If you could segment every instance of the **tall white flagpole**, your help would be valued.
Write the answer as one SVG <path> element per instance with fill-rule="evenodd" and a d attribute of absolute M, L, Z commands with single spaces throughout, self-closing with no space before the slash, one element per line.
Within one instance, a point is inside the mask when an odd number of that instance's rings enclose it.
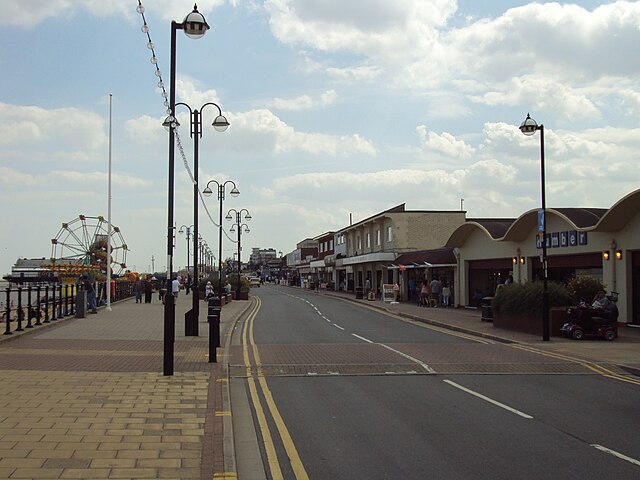
<path fill-rule="evenodd" d="M 109 93 L 109 148 L 108 161 L 109 165 L 108 172 L 108 217 L 107 221 L 108 225 L 107 252 L 107 272 L 106 289 L 107 303 L 106 310 L 111 312 L 111 255 L 112 251 L 111 242 L 112 229 L 111 216 L 111 202 L 112 198 L 111 189 L 112 152 L 112 93 Z"/>

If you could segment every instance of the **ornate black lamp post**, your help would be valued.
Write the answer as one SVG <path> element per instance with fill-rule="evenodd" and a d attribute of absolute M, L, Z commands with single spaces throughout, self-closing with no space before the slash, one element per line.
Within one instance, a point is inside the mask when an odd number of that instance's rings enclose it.
<path fill-rule="evenodd" d="M 249 227 L 245 224 L 242 223 L 242 212 L 246 213 L 244 218 L 247 222 L 252 218 L 249 212 L 245 207 L 240 210 L 230 209 L 225 218 L 229 221 L 233 219 L 231 213 L 234 212 L 236 217 L 236 223 L 231 227 L 230 231 L 234 231 L 237 227 L 238 263 L 238 269 L 237 298 L 240 299 L 241 283 L 241 236 L 243 228 L 246 233 L 250 233 Z"/>
<path fill-rule="evenodd" d="M 533 135 L 536 131 L 540 131 L 541 171 L 541 209 L 539 213 L 539 219 L 538 223 L 541 234 L 541 240 L 542 251 L 541 260 L 543 271 L 543 341 L 549 341 L 550 333 L 549 310 L 548 278 L 547 257 L 546 224 L 546 207 L 545 184 L 545 166 L 544 143 L 544 127 L 542 124 L 538 125 L 535 120 L 531 118 L 528 113 L 527 116 L 519 128 L 523 134 L 529 136 Z"/>
<path fill-rule="evenodd" d="M 178 233 L 182 234 L 186 232 L 187 250 L 187 271 L 190 272 L 190 244 L 191 232 L 194 225 L 189 226 L 183 225 L 182 225 Z"/>
<path fill-rule="evenodd" d="M 240 193 L 234 181 L 230 180 L 221 183 L 215 180 L 210 180 L 207 184 L 206 188 L 203 191 L 203 195 L 209 196 L 213 193 L 210 187 L 212 183 L 217 186 L 219 205 L 219 255 L 218 260 L 219 264 L 218 293 L 220 301 L 222 296 L 222 240 L 222 221 L 223 201 L 225 197 L 225 188 L 227 184 L 234 185 L 230 192 L 233 197 L 237 197 Z"/>
<path fill-rule="evenodd" d="M 194 10 L 186 16 L 182 23 L 178 23 L 172 20 L 171 25 L 170 82 L 168 117 L 166 122 L 169 131 L 168 192 L 168 217 L 167 248 L 167 281 L 171 282 L 173 275 L 174 221 L 174 178 L 175 148 L 174 129 L 178 126 L 175 117 L 176 51 L 176 30 L 184 30 L 187 37 L 195 39 L 201 38 L 209 28 L 202 14 L 198 12 L 196 4 Z M 173 344 L 175 340 L 175 303 L 169 287 L 165 299 L 164 322 L 164 347 L 163 372 L 165 376 L 173 375 L 174 367 L 174 353 Z M 197 229 L 195 236 L 197 239 Z"/>

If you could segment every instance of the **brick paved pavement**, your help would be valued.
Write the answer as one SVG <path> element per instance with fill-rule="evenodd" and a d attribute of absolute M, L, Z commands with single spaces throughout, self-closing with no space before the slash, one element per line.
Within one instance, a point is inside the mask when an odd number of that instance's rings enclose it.
<path fill-rule="evenodd" d="M 68 317 L 47 326 L 0 338 L 0 478 L 80 478 L 89 479 L 142 478 L 211 479 L 214 473 L 223 471 L 221 440 L 216 443 L 212 433 L 221 429 L 222 423 L 215 413 L 222 408 L 219 378 L 219 364 L 208 363 L 208 331 L 206 302 L 201 302 L 199 337 L 184 337 L 184 312 L 191 308 L 191 298 L 181 293 L 176 309 L 175 374 L 171 376 L 163 376 L 163 307 L 155 295 L 152 304 L 136 304 L 132 299 L 114 304 L 110 313 L 101 308 L 99 314 L 80 319 Z M 248 306 L 248 302 L 233 302 L 222 309 L 223 332 Z"/>

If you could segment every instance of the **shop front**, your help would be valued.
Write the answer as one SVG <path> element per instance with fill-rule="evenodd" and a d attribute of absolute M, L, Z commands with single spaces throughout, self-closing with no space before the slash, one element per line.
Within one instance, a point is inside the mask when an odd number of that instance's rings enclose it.
<path fill-rule="evenodd" d="M 640 190 L 636 190 L 620 200 L 609 209 L 595 208 L 547 208 L 545 218 L 545 239 L 542 238 L 538 209 L 532 209 L 516 219 L 476 220 L 470 219 L 452 234 L 446 245 L 456 249 L 458 261 L 456 294 L 463 305 L 475 305 L 482 296 L 493 296 L 498 286 L 508 280 L 521 283 L 544 279 L 544 272 L 541 259 L 542 243 L 546 242 L 548 280 L 565 283 L 574 275 L 592 276 L 600 280 L 608 293 L 615 293 L 619 312 L 618 323 L 640 326 Z"/>
<path fill-rule="evenodd" d="M 441 248 L 405 253 L 401 255 L 388 268 L 391 279 L 388 283 L 398 283 L 400 287 L 399 296 L 401 301 L 418 302 L 423 280 L 429 282 L 437 278 L 443 286 L 448 286 L 452 293 L 450 301 L 451 305 L 455 305 L 455 297 L 453 293 L 455 288 L 455 275 L 457 267 L 455 254 L 453 248 Z M 393 271 L 397 272 L 398 280 L 393 282 Z"/>

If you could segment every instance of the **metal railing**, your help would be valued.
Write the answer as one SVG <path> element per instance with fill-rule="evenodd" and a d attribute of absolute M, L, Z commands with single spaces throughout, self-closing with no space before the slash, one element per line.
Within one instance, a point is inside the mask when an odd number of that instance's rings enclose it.
<path fill-rule="evenodd" d="M 64 317 L 75 315 L 76 311 L 76 294 L 82 288 L 74 284 L 58 284 L 49 284 L 31 285 L 24 287 L 6 287 L 4 291 L 0 291 L 0 321 L 5 323 L 4 335 L 8 335 L 53 322 Z M 120 281 L 115 283 L 115 291 L 111 293 L 111 303 L 134 296 L 134 281 Z M 95 282 L 94 284 L 99 306 L 106 304 L 106 282 Z"/>

